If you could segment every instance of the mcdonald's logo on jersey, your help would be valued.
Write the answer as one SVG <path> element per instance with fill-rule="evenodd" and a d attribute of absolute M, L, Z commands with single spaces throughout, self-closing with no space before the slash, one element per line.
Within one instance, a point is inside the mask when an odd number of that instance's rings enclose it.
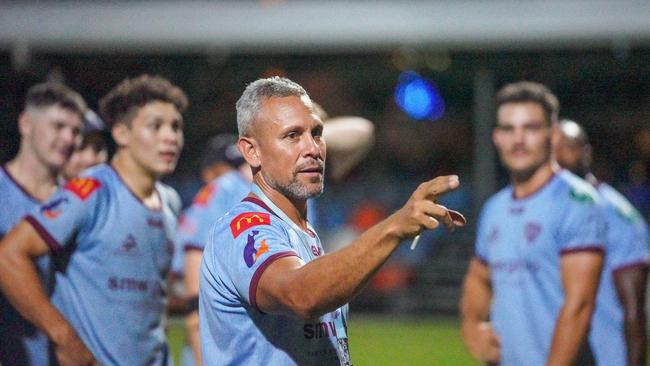
<path fill-rule="evenodd" d="M 73 193 L 83 201 L 94 191 L 102 185 L 98 180 L 90 178 L 72 178 L 65 186 L 64 188 L 69 191 Z"/>
<path fill-rule="evenodd" d="M 270 216 L 268 213 L 254 212 L 247 212 L 239 215 L 232 220 L 230 224 L 231 231 L 234 238 L 236 238 L 243 232 L 249 229 L 249 228 L 261 225 L 270 225 Z"/>

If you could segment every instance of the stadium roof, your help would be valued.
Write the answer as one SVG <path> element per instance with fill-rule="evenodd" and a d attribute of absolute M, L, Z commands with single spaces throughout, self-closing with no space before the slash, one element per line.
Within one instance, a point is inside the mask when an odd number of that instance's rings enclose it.
<path fill-rule="evenodd" d="M 417 46 L 438 47 L 456 50 L 478 49 L 491 50 L 514 49 L 615 47 L 650 46 L 650 2 L 625 0 L 616 1 L 508 0 L 480 1 L 295 1 L 267 0 L 263 1 L 200 1 L 178 2 L 141 1 L 135 2 L 111 1 L 78 1 L 0 2 L 0 49 L 10 50 L 20 46 L 32 49 L 67 52 L 82 51 L 166 52 L 225 50 L 231 52 L 348 52 L 392 49 L 396 46 Z"/>

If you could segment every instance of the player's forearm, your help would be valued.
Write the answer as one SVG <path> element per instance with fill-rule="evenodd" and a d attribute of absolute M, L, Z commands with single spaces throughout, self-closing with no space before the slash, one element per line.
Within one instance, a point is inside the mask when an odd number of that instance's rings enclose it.
<path fill-rule="evenodd" d="M 474 259 L 470 263 L 470 267 L 463 283 L 463 291 L 460 306 L 460 311 L 462 319 L 461 332 L 466 345 L 470 339 L 471 340 L 473 333 L 481 323 L 488 319 L 489 312 L 492 296 L 492 291 L 486 266 Z"/>
<path fill-rule="evenodd" d="M 634 366 L 641 365 L 646 365 L 646 344 L 647 340 L 646 327 L 646 319 L 644 307 L 640 307 L 634 314 L 629 314 L 626 312 L 624 323 L 625 337 L 626 341 L 628 365 Z"/>
<path fill-rule="evenodd" d="M 624 330 L 627 352 L 627 360 L 629 365 L 645 365 L 646 355 L 646 343 L 647 339 L 645 305 L 648 269 L 647 265 L 624 268 L 623 270 L 614 271 L 614 278 L 617 291 L 618 297 L 623 309 L 624 321 Z"/>
<path fill-rule="evenodd" d="M 572 364 L 576 357 L 581 346 L 586 340 L 586 336 L 594 306 L 593 301 L 584 300 L 576 304 L 565 304 L 561 310 L 556 323 L 552 343 L 547 362 L 547 366 L 567 366 Z"/>
<path fill-rule="evenodd" d="M 0 287 L 5 296 L 23 317 L 47 334 L 50 339 L 55 343 L 63 342 L 69 336 L 72 329 L 60 313 L 50 303 L 40 282 L 34 263 L 30 257 L 12 249 L 11 244 L 3 242 L 0 246 Z"/>
<path fill-rule="evenodd" d="M 196 366 L 200 366 L 201 364 L 200 336 L 199 329 L 199 320 L 198 311 L 193 311 L 185 317 L 185 322 L 188 338 L 188 340 L 194 354 L 194 358 Z"/>
<path fill-rule="evenodd" d="M 290 301 L 295 303 L 296 313 L 303 318 L 313 318 L 333 310 L 349 302 L 353 296 L 362 289 L 397 247 L 401 240 L 389 218 L 366 232 L 349 245 L 340 250 L 321 257 L 307 264 L 296 271 L 287 282 L 290 286 L 289 293 Z"/>
<path fill-rule="evenodd" d="M 490 287 L 485 285 L 482 281 L 469 275 L 464 282 L 463 290 L 463 294 L 460 307 L 463 327 L 472 325 L 476 325 L 488 319 L 490 305 L 492 294 Z"/>

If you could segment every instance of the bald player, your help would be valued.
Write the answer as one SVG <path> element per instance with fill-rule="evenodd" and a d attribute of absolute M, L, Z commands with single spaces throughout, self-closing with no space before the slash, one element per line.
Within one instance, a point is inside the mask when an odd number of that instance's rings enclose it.
<path fill-rule="evenodd" d="M 560 165 L 587 180 L 597 189 L 607 204 L 608 235 L 606 246 L 607 253 L 597 297 L 597 303 L 592 322 L 589 340 L 599 365 L 646 365 L 646 325 L 645 302 L 650 253 L 648 247 L 648 228 L 641 215 L 622 195 L 609 185 L 598 180 L 591 171 L 592 149 L 584 129 L 576 122 L 569 120 L 561 120 L 555 132 L 553 141 L 555 157 Z"/>

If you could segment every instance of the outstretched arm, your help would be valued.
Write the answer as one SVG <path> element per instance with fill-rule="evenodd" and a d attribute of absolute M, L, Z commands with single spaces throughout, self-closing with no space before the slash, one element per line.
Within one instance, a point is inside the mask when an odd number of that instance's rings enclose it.
<path fill-rule="evenodd" d="M 627 359 L 628 365 L 646 365 L 646 322 L 645 305 L 648 271 L 648 267 L 645 263 L 640 265 L 623 268 L 619 270 L 614 271 L 614 280 L 618 296 L 623 308 L 624 314 L 624 323 L 625 337 L 627 349 Z"/>
<path fill-rule="evenodd" d="M 488 320 L 487 322 L 492 296 L 489 267 L 477 258 L 473 258 L 470 263 L 469 268 L 463 283 L 463 291 L 461 301 L 461 312 L 462 320 L 461 331 L 463 340 L 471 355 L 481 362 L 490 363 L 496 363 L 500 362 L 500 341 Z"/>
<path fill-rule="evenodd" d="M 603 260 L 602 254 L 598 252 L 582 251 L 563 255 L 561 259 L 561 275 L 565 296 L 565 300 L 558 317 L 556 323 L 547 365 L 570 365 L 575 359 L 581 346 L 586 338 L 592 313 L 595 306 L 595 298 L 599 283 Z"/>
<path fill-rule="evenodd" d="M 360 291 L 403 240 L 414 236 L 424 229 L 434 229 L 442 222 L 449 226 L 462 226 L 465 220 L 453 222 L 448 210 L 444 207 L 434 203 L 438 196 L 459 186 L 457 177 L 449 176 L 434 179 L 420 185 L 403 207 L 385 220 L 368 230 L 352 243 L 344 248 L 316 259 L 306 264 L 297 257 L 287 257 L 276 260 L 261 275 L 256 294 L 258 309 L 268 313 L 287 313 L 294 314 L 304 319 L 312 319 L 342 306 Z"/>
<path fill-rule="evenodd" d="M 61 365 L 91 365 L 95 364 L 93 357 L 71 326 L 57 309 L 50 303 L 37 274 L 33 259 L 48 253 L 48 248 L 44 241 L 27 221 L 23 220 L 11 231 L 4 238 L 0 244 L 0 288 L 11 304 L 29 321 L 44 332 L 55 345 L 57 359 Z"/>

